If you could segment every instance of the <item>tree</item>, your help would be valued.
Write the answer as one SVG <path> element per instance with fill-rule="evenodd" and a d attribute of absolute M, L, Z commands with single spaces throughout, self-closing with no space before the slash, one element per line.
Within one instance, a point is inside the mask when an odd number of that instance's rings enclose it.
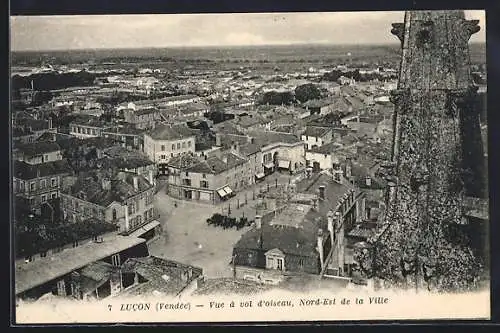
<path fill-rule="evenodd" d="M 309 100 L 313 99 L 317 99 L 321 97 L 321 92 L 316 85 L 312 84 L 313 83 L 309 83 L 307 84 L 301 85 L 295 88 L 295 98 L 299 101 L 303 103 Z"/>
<path fill-rule="evenodd" d="M 293 94 L 292 93 L 287 91 L 287 92 L 270 91 L 265 93 L 264 93 L 262 97 L 261 96 L 260 104 L 278 105 L 287 104 L 291 104 L 294 100 Z"/>

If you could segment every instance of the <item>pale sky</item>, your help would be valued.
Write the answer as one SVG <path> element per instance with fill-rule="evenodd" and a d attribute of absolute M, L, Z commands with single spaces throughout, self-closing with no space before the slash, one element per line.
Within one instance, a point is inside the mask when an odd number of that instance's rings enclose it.
<path fill-rule="evenodd" d="M 10 24 L 11 30 L 11 51 L 32 50 L 83 49 L 102 48 L 138 48 L 145 47 L 254 45 L 308 43 L 346 44 L 371 44 L 398 43 L 397 38 L 390 33 L 392 22 L 403 22 L 404 12 L 324 12 L 322 13 L 259 13 L 225 14 L 165 14 L 143 15 L 89 15 L 67 16 L 12 16 Z M 471 37 L 471 41 L 485 41 L 485 11 L 465 11 L 467 19 L 480 19 L 481 31 Z"/>

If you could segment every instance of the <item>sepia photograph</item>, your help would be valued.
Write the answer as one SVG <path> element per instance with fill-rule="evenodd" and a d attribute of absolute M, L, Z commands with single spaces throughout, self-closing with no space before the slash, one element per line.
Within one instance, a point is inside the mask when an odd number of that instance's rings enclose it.
<path fill-rule="evenodd" d="M 412 11 L 31 16 L 10 16 L 10 119 L 13 291 L 16 324 L 324 321 L 420 319 L 490 319 L 490 274 L 486 33 L 485 10 L 418 10 Z"/>

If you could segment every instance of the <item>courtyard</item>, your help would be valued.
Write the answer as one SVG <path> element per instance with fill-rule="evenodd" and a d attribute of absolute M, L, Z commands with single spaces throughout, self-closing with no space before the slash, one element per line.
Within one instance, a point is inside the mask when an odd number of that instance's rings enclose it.
<path fill-rule="evenodd" d="M 258 193 L 260 189 L 275 186 L 277 178 L 279 184 L 287 184 L 290 176 L 277 173 L 260 183 L 239 193 L 228 201 L 218 205 L 207 204 L 174 199 L 166 194 L 164 188 L 155 195 L 155 207 L 160 215 L 160 219 L 163 229 L 162 235 L 149 245 L 150 253 L 156 256 L 189 264 L 203 268 L 205 276 L 209 278 L 231 277 L 233 273 L 230 264 L 233 246 L 238 240 L 250 227 L 245 227 L 239 230 L 235 228 L 225 230 L 221 227 L 211 226 L 206 223 L 207 218 L 211 217 L 214 213 L 227 214 L 230 206 L 231 216 L 236 217 L 247 216 L 251 221 L 255 215 L 253 206 L 257 201 L 257 196 L 253 201 L 253 192 Z M 245 201 L 245 194 L 247 204 L 238 209 L 238 202 L 241 206 Z"/>

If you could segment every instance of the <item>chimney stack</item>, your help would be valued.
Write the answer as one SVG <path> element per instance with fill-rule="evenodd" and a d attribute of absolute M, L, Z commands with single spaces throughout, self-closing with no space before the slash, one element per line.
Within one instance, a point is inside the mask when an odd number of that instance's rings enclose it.
<path fill-rule="evenodd" d="M 149 170 L 149 175 L 148 173 L 149 178 L 148 176 L 149 179 L 148 179 L 151 185 L 155 184 L 154 183 L 153 170 Z"/>
<path fill-rule="evenodd" d="M 323 231 L 322 229 L 318 229 L 317 240 L 317 249 L 319 253 L 320 258 L 321 270 L 323 270 L 324 266 L 324 258 L 323 239 L 324 241 Z"/>
<path fill-rule="evenodd" d="M 372 181 L 370 176 L 366 176 L 365 179 L 366 186 L 370 187 L 372 185 Z"/>
<path fill-rule="evenodd" d="M 319 186 L 319 199 L 321 200 L 325 200 L 325 188 L 327 188 L 323 185 Z"/>
<path fill-rule="evenodd" d="M 257 229 L 261 229 L 262 227 L 262 217 L 260 215 L 256 215 L 255 218 L 255 225 Z"/>
<path fill-rule="evenodd" d="M 139 190 L 138 179 L 138 177 L 136 176 L 133 177 L 133 182 L 134 190 L 137 191 Z"/>
<path fill-rule="evenodd" d="M 102 189 L 105 190 L 110 190 L 111 188 L 111 182 L 109 178 L 103 178 L 102 181 Z"/>
<path fill-rule="evenodd" d="M 345 176 L 348 179 L 350 179 L 352 175 L 352 163 L 351 158 L 346 158 Z"/>

